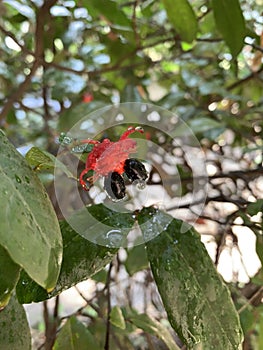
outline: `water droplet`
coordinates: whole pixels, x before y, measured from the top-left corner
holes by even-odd
[[[137,189],[140,190],[144,190],[146,188],[146,184],[145,180],[135,180],[134,183],[135,184]]]
[[[171,264],[171,260],[169,259],[166,260],[165,269],[167,271],[171,271],[172,267]]]
[[[21,178],[17,175],[15,175],[15,178],[18,183],[21,183]]]
[[[28,284],[28,281],[22,280],[22,285],[24,285],[24,286]]]
[[[178,240],[174,240],[173,243],[174,245],[178,244]]]
[[[11,291],[7,288],[4,292],[3,294],[5,295],[9,293]]]
[[[121,231],[119,230],[114,230],[114,229],[107,232],[106,237],[110,247],[119,247],[122,241],[123,237],[123,235]]]
[[[30,178],[27,176],[25,176],[25,179],[28,184],[30,183]]]
[[[70,150],[74,153],[83,153],[83,152],[87,153],[91,152],[94,147],[94,145],[92,144],[84,144],[75,146]]]
[[[66,134],[62,132],[59,137],[59,143],[62,145],[68,145],[73,141],[72,137],[67,136]]]

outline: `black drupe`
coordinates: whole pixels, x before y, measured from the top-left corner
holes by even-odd
[[[124,198],[126,193],[125,192],[125,185],[123,177],[118,173],[116,172],[111,172],[105,177],[104,182],[104,188],[110,198],[118,200],[120,200]]]
[[[133,158],[130,158],[125,160],[124,169],[125,173],[130,181],[141,180],[146,180],[148,175],[144,165],[137,159]]]

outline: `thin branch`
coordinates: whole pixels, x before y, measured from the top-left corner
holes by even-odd
[[[221,38],[197,38],[196,41],[201,42],[205,42],[214,43],[221,42],[224,40]]]
[[[238,311],[238,314],[241,314],[249,305],[253,303],[254,300],[258,298],[257,297],[261,295],[261,299],[263,296],[263,286],[261,286],[261,288],[254,294],[253,295],[247,302],[247,303],[242,306]]]
[[[232,203],[238,206],[239,209],[243,208],[243,206],[248,204],[251,203],[247,201],[242,198],[235,199],[227,197],[221,194],[221,195],[216,196],[212,197],[208,197],[200,199],[194,202],[190,202],[180,205],[173,206],[166,209],[168,211],[174,210],[177,209],[188,209],[193,206],[200,204],[206,204],[210,202],[221,202]]]
[[[52,6],[56,3],[56,0],[48,0],[44,2],[42,7],[37,11],[36,16],[35,44],[35,50],[34,55],[35,59],[32,66],[30,73],[26,76],[24,81],[20,85],[15,92],[10,95],[7,101],[3,107],[0,114],[0,120],[4,120],[7,116],[14,103],[19,100],[28,88],[30,84],[32,79],[41,63],[44,48],[43,46],[43,42],[44,26],[46,22],[48,14],[50,15],[49,11]]]
[[[0,24],[0,30],[4,35],[9,37],[20,47],[21,51],[25,53],[26,54],[34,55],[34,52],[33,52],[29,50],[22,44],[20,42],[13,33],[7,30]]]
[[[247,76],[246,77],[235,82],[227,87],[225,88],[229,91],[232,90],[240,85],[249,81],[255,78],[257,78],[260,73],[263,72],[263,64],[262,67],[256,71],[251,73]]]
[[[263,47],[260,46],[253,43],[249,43],[245,41],[245,44],[249,46],[250,46],[256,50],[261,52],[262,54],[263,52]]]
[[[45,332],[45,338],[46,336],[45,343],[42,345],[44,346],[46,350],[52,350],[55,341],[59,317],[58,313],[59,303],[59,295],[57,295],[55,300],[55,304],[53,312],[53,316],[50,320],[48,309],[48,304],[46,300],[43,304],[44,308],[44,312]]]
[[[138,5],[138,0],[136,0],[133,5],[132,23],[135,39],[136,46],[139,47],[140,47],[140,38],[139,33],[137,29],[137,22],[136,13],[136,9]]]
[[[107,305],[108,303],[107,315],[106,332],[105,341],[104,350],[109,350],[109,348],[110,342],[109,344],[110,338],[110,321],[111,303],[111,296],[110,289],[111,275],[112,265],[113,267],[112,261],[109,266],[109,269],[106,283],[107,293]]]

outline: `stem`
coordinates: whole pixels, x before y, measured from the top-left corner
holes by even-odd
[[[107,315],[106,328],[106,332],[105,341],[104,350],[109,350],[110,331],[110,321],[111,303],[110,285],[111,279],[111,271],[113,266],[112,261],[109,266],[109,269],[106,283],[107,297],[107,302],[108,306]]]

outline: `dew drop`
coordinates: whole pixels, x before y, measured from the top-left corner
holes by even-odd
[[[167,259],[165,266],[165,270],[167,271],[171,271],[172,267],[171,264],[171,260],[169,259]]]
[[[119,230],[109,230],[111,231],[107,232],[106,237],[108,241],[110,247],[119,247],[123,238],[123,235],[121,231]]]
[[[17,183],[21,183],[21,178],[17,175],[15,175],[15,180],[16,178]]]
[[[137,189],[140,190],[144,190],[146,187],[146,182],[143,180],[137,180],[133,183],[135,183]]]

